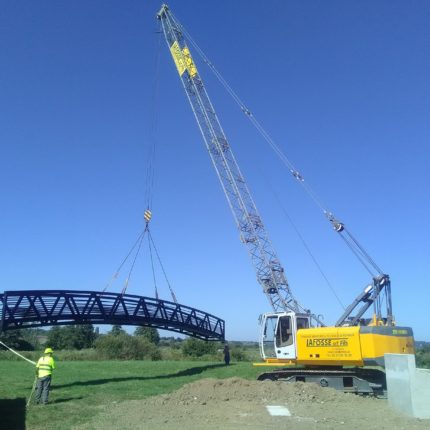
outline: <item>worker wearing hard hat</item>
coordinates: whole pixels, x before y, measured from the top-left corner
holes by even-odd
[[[38,361],[36,365],[36,374],[37,378],[36,391],[36,403],[48,404],[49,393],[52,375],[53,369],[55,369],[55,363],[53,357],[52,358],[53,350],[50,348],[46,348],[42,357]]]

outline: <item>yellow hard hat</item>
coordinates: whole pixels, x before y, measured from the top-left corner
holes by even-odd
[[[50,347],[46,348],[44,352],[45,354],[52,353],[53,353],[53,352],[52,348],[48,348]]]

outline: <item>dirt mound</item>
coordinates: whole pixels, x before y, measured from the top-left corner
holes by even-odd
[[[242,428],[251,430],[288,428],[293,429],[339,429],[358,430],[365,429],[391,430],[430,429],[430,422],[403,417],[391,409],[385,400],[342,393],[329,388],[321,388],[315,384],[305,383],[291,383],[267,381],[252,381],[234,377],[227,379],[203,379],[186,385],[172,393],[149,398],[144,400],[122,402],[109,405],[85,428],[92,429],[119,429],[124,430],[142,428],[186,430],[217,429],[233,429]],[[265,406],[282,406],[288,408],[292,416],[271,416]]]
[[[155,404],[161,404],[172,403],[180,405],[188,405],[198,403],[202,404],[223,402],[232,400],[241,402],[246,401],[263,404],[268,404],[268,402],[278,402],[291,404],[305,402],[328,402],[339,401],[344,398],[344,394],[332,389],[322,389],[315,384],[294,383],[288,384],[284,382],[264,381],[251,381],[235,377],[227,379],[204,379],[185,385],[174,393],[164,395],[152,398],[149,401]]]

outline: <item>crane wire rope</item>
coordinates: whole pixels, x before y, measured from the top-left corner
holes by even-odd
[[[121,292],[122,295],[126,293],[136,261],[140,252],[145,235],[148,231],[148,238],[150,235],[150,240],[148,240],[153,280],[154,282],[156,299],[159,299],[158,289],[156,280],[152,249],[153,246],[167,283],[169,290],[174,302],[177,303],[176,296],[168,279],[149,229],[149,223],[152,218],[153,193],[155,178],[155,161],[157,140],[156,135],[158,119],[157,114],[157,103],[158,97],[159,77],[161,42],[161,33],[158,39],[158,46],[155,51],[154,66],[155,71],[153,81],[151,86],[152,90],[151,96],[150,123],[149,144],[147,150],[147,164],[146,169],[145,192],[144,198],[146,209],[144,213],[145,227],[144,231],[140,234],[112,277],[103,290],[104,293],[118,277],[122,268],[133,252],[137,248],[129,272]]]
[[[145,235],[146,229],[138,236],[138,238],[137,239],[123,260],[114,274],[106,285],[102,291],[102,292],[106,292],[107,290],[118,277],[119,273],[126,262],[139,242],[139,241],[143,240],[143,236]]]
[[[271,186],[271,190],[274,195],[276,200],[284,215],[287,219],[302,243],[304,247],[307,252],[329,288],[339,304],[344,311],[346,308],[340,299],[335,289],[326,275],[321,266],[312,252],[306,241],[291,217],[285,208],[275,190]]]
[[[176,296],[173,290],[169,281],[165,270],[157,249],[151,233],[152,232],[148,231],[148,236],[151,243],[153,247],[159,263],[163,273],[170,292],[173,300],[177,305],[177,300]]]
[[[152,247],[154,247],[155,252],[165,278],[171,295],[174,302],[177,303],[176,296],[170,283],[168,280],[166,272],[160,258],[149,228],[149,223],[152,217],[153,192],[155,180],[155,167],[157,139],[158,121],[158,106],[160,63],[162,39],[163,32],[158,32],[157,46],[154,58],[154,78],[152,83],[150,123],[150,142],[148,154],[145,197],[146,209],[144,215],[146,226],[145,228],[148,232],[148,243],[150,255],[152,271],[156,297],[158,300],[158,289],[156,281],[155,270],[152,251]]]
[[[380,274],[384,273],[382,271],[376,263],[365,250],[360,244],[354,237],[349,230],[344,227],[345,232],[363,256],[363,257],[367,259],[377,271]]]
[[[124,284],[122,291],[121,290],[121,295],[125,294],[128,287],[129,282],[138,256],[140,251],[141,247],[145,234],[146,231],[148,231],[147,225],[142,235],[140,240],[136,251],[127,277]]]
[[[153,248],[159,264],[169,289],[173,302],[177,304],[178,303],[176,295],[169,280],[165,269],[151,233],[149,227],[150,216],[148,214],[149,211],[145,211],[145,219],[147,219],[146,225],[144,230],[138,237],[110,280],[103,290],[105,293],[114,280],[118,278],[120,271],[137,247],[129,272],[124,284],[121,294],[125,294],[129,284],[131,277],[133,271],[146,233],[148,234],[148,238],[150,255],[152,274],[155,287],[156,296],[157,300],[159,298],[154,265],[152,249]]]
[[[366,271],[373,277],[376,276],[365,262],[362,253],[354,247],[350,240],[346,236],[342,235],[340,235],[341,239],[343,240],[346,245],[356,257],[358,260],[363,266]]]
[[[159,298],[157,285],[156,278],[154,264],[152,250],[151,242],[152,241],[148,240],[149,254],[150,252],[150,258],[152,270],[153,279],[155,291],[155,296],[158,301]]]
[[[175,16],[171,13],[173,21],[180,28],[202,59],[208,66],[225,89],[230,95],[242,111],[248,118],[263,138],[269,145],[275,153],[289,170],[293,176],[300,184],[311,199],[320,209],[326,217],[332,224],[335,230],[339,233],[346,230],[344,224],[338,221],[335,217],[332,212],[330,212],[316,193],[306,182],[302,174],[296,169],[294,165],[284,153],[247,107],[209,59],[182,24],[181,25]],[[350,233],[346,231],[351,241],[345,239],[341,233],[340,235],[345,241],[356,257],[360,254],[364,257],[359,259],[369,273],[373,275],[373,273],[369,267],[369,263],[379,274],[383,273],[366,251]],[[358,248],[358,252],[353,249],[353,243]],[[363,260],[366,259],[368,264]]]
[[[151,99],[149,137],[148,153],[146,175],[145,199],[146,209],[152,208],[153,198],[153,193],[155,178],[155,166],[157,139],[156,135],[158,122],[157,108],[159,81],[160,60],[161,42],[161,33],[158,38],[158,44],[155,51],[154,64],[154,76],[151,88]]]
[[[145,197],[146,209],[144,213],[144,217],[146,224],[145,229],[148,233],[148,237],[149,239],[149,223],[152,217],[153,190],[154,186],[155,168],[156,141],[157,117],[157,101],[159,78],[161,42],[161,35],[160,33],[157,39],[158,44],[155,50],[154,65],[154,70],[151,95],[149,138],[148,157],[147,161]],[[157,284],[150,240],[148,239],[148,243],[153,280],[155,292],[155,296],[158,301],[159,298]]]

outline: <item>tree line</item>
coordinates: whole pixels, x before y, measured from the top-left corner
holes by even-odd
[[[100,334],[91,324],[83,325],[55,326],[48,330],[36,329],[10,330],[0,335],[0,340],[14,349],[24,351],[39,351],[48,346],[54,349],[57,354],[62,350],[64,359],[109,359],[131,360],[135,359],[154,360],[166,359],[171,360],[193,359],[208,360],[220,360],[223,346],[220,342],[207,342],[202,340],[191,338],[186,339],[170,337],[160,337],[157,328],[137,326],[132,335],[128,333],[119,325],[115,325],[105,334]],[[231,358],[236,361],[245,361],[249,359],[244,347],[241,347],[238,341],[231,347]],[[67,354],[64,351],[81,351],[80,356]]]

